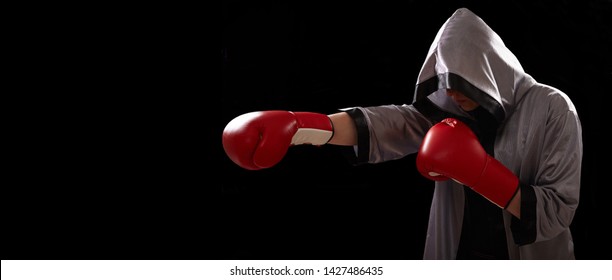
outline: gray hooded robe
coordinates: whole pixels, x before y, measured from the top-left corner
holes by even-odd
[[[582,138],[581,125],[575,108],[570,99],[560,90],[537,82],[523,70],[518,60],[504,44],[499,36],[480,18],[469,10],[464,8],[457,10],[442,26],[430,48],[417,80],[414,102],[410,104],[350,108],[345,110],[354,119],[358,132],[358,143],[355,163],[377,163],[398,159],[418,151],[423,137],[431,126],[446,117],[460,117],[468,120],[472,117],[465,112],[446,95],[446,89],[455,89],[477,102],[497,120],[498,124],[494,142],[494,157],[513,172],[520,179],[521,197],[521,220],[502,209],[509,259],[574,259],[573,241],[569,227],[578,205],[582,154]],[[435,182],[423,259],[456,259],[464,212],[464,187],[452,180]]]

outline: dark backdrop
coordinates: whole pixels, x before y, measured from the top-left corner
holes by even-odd
[[[609,1],[378,1],[369,3],[324,1],[222,1],[220,8],[154,5],[80,7],[78,14],[72,9],[24,9],[21,55],[11,56],[19,59],[20,90],[19,112],[8,119],[9,125],[20,121],[18,132],[9,134],[16,145],[6,147],[12,155],[3,188],[3,259],[421,259],[433,185],[415,170],[415,155],[376,165],[351,166],[335,146],[300,146],[291,148],[284,159],[271,169],[246,171],[232,163],[222,150],[221,137],[224,126],[233,118],[246,112],[272,109],[332,113],[343,107],[410,103],[418,72],[437,30],[456,8],[468,7],[485,20],[501,37],[535,79],[563,90],[574,101],[583,125],[584,154],[581,201],[572,227],[578,259],[610,259],[608,226],[610,214],[608,203],[609,142],[604,135],[607,126],[603,103],[611,78],[611,6]]]

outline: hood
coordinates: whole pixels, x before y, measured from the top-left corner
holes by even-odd
[[[431,103],[436,106],[427,106],[446,113],[468,117],[470,116],[451,100],[446,94],[446,89],[452,89],[460,91],[467,97],[478,103],[500,123],[504,121],[512,112],[514,108],[528,89],[534,85],[535,81],[532,77],[525,73],[517,58],[505,45],[502,40],[482,19],[466,8],[462,8],[455,11],[451,17],[442,25],[429,49],[427,56],[419,74],[414,96],[414,103]],[[425,113],[425,115],[431,118],[431,114]],[[431,113],[432,109],[424,110]]]

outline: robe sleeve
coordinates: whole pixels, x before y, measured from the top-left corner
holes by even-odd
[[[374,163],[378,163],[391,160],[399,159],[409,154],[416,153],[420,146],[422,140],[427,131],[432,125],[413,105],[382,105],[384,106],[361,107],[356,107],[343,110],[350,115],[354,121],[357,129],[358,139],[358,145],[345,153],[346,155],[353,164]]]
[[[551,239],[568,229],[573,219],[579,200],[582,153],[582,135],[580,123],[576,111],[568,110],[561,114],[553,115],[547,119],[540,147],[541,151],[534,183],[521,182],[521,220],[513,217],[511,227],[514,240],[518,246]]]

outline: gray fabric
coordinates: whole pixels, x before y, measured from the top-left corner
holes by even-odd
[[[582,154],[582,138],[581,125],[575,108],[567,96],[559,90],[539,83],[524,71],[517,59],[506,47],[499,36],[493,31],[477,16],[467,9],[458,9],[440,29],[429,51],[418,77],[414,103],[421,102],[426,98],[439,110],[459,116],[470,117],[445,95],[446,89],[456,87],[449,77],[456,74],[477,90],[469,93],[469,97],[491,112],[498,113],[501,122],[496,140],[494,157],[507,167],[528,187],[533,188],[537,202],[535,203],[534,242],[520,246],[514,242],[510,225],[512,216],[503,210],[510,259],[574,259],[573,242],[569,227],[578,205]],[[368,162],[375,163],[398,159],[417,151],[426,132],[435,121],[419,112],[414,104],[407,105],[388,105],[356,108],[363,112],[369,132],[369,148],[369,155]],[[443,182],[437,182],[432,201],[424,254],[424,259],[455,259],[462,227],[464,196],[462,186],[450,180]],[[422,93],[428,80],[437,82],[437,88],[430,92]]]

